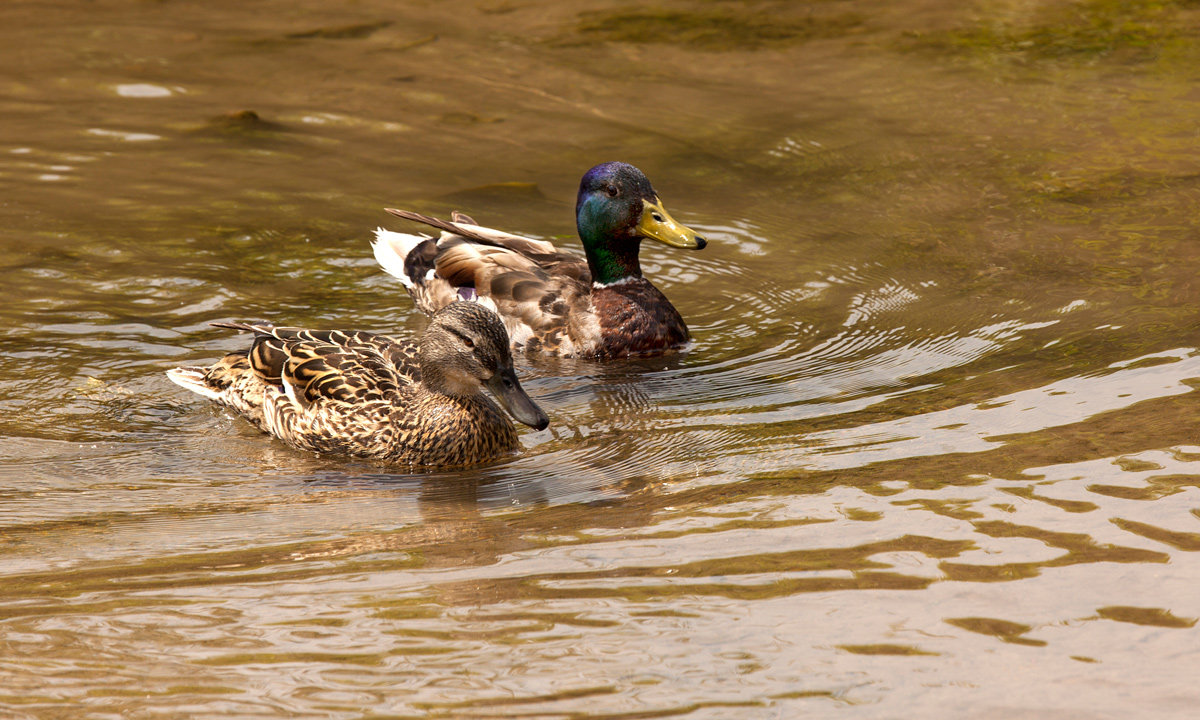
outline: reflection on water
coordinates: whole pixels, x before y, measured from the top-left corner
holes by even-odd
[[[369,0],[349,6],[140,3],[113,0],[76,11],[17,1],[1,6],[0,249],[0,715],[6,717],[690,717],[1191,717],[1200,603],[1200,450],[1193,390],[1200,375],[1195,312],[1198,9],[1194,3],[1055,3],[964,9],[953,3],[629,7],[455,2],[418,7]],[[208,322],[237,319],[418,334],[425,322],[395,282],[375,267],[367,243],[386,206],[468,211],[485,223],[574,246],[571,199],[583,169],[612,158],[640,165],[679,217],[711,238],[704,254],[646,247],[642,266],[687,318],[696,341],[682,354],[617,363],[520,357],[523,384],[553,418],[549,431],[523,434],[520,455],[486,468],[419,473],[295,451],[169,384],[163,369],[220,356],[238,343]]]

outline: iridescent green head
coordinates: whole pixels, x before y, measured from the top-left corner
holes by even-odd
[[[637,256],[643,239],[655,240],[675,248],[702,249],[707,245],[706,240],[687,227],[678,223],[668,214],[646,176],[636,167],[622,162],[609,162],[594,167],[582,177],[576,207],[578,231],[584,246],[594,283],[607,284],[642,275]]]

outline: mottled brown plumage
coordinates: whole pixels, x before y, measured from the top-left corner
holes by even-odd
[[[591,295],[593,305],[606,341],[596,354],[602,357],[615,357],[644,354],[668,347],[675,347],[686,343],[689,337],[686,325],[678,312],[666,299],[664,295],[645,278],[638,278],[594,289]]]
[[[666,212],[646,177],[639,170],[623,163],[607,163],[591,169],[582,179],[576,208],[577,224],[587,257],[563,251],[548,242],[526,238],[479,226],[468,216],[455,212],[449,221],[409,211],[388,209],[393,215],[437,228],[443,232],[436,238],[377,230],[373,249],[380,264],[403,283],[419,308],[428,314],[458,299],[473,299],[495,310],[502,317],[514,348],[565,356],[575,355],[604,358],[661,352],[683,346],[689,339],[688,328],[669,300],[643,277],[637,257],[642,239],[654,239],[674,247],[701,249],[707,241],[673,220]]]
[[[255,333],[250,349],[227,356],[211,366],[178,368],[167,373],[175,383],[237,411],[256,426],[295,447],[320,453],[340,454],[411,466],[454,466],[490,461],[518,448],[517,434],[507,416],[482,392],[485,385],[516,419],[542,430],[549,421],[520,387],[513,370],[507,334],[497,315],[476,303],[458,302],[441,309],[434,316],[419,345],[377,334],[349,331],[317,331],[238,323],[213,324]]]

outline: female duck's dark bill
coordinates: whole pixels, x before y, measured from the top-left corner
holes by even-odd
[[[643,211],[637,227],[640,236],[661,242],[672,247],[686,249],[703,249],[707,243],[706,239],[700,236],[693,230],[675,220],[665,209],[657,197],[652,201],[643,199]]]
[[[503,408],[515,419],[540,431],[546,428],[549,423],[548,417],[541,409],[525,392],[521,386],[513,369],[509,367],[497,371],[487,383],[487,387],[497,399]]]

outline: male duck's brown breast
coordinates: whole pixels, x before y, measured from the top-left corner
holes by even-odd
[[[680,315],[661,292],[646,280],[642,278],[597,288],[592,292],[592,302],[602,330],[602,340],[597,354],[602,357],[617,357],[634,354],[650,353],[675,348],[687,342],[689,338],[687,327]]]

